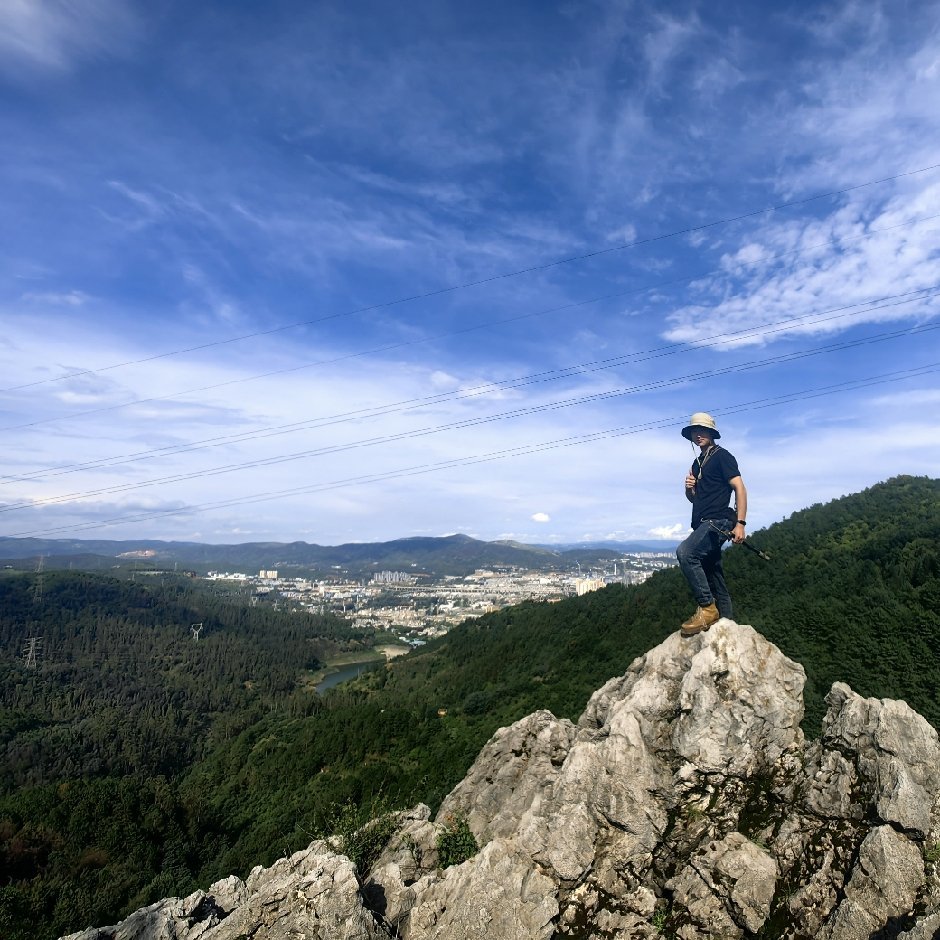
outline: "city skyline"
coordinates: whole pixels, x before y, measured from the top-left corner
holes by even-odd
[[[899,474],[933,475],[940,462],[937,315],[940,310],[940,127],[940,12],[934,4],[786,3],[713,7],[691,3],[414,3],[392,9],[374,2],[185,5],[172,0],[144,9],[126,0],[51,1],[0,6],[0,239],[0,414],[8,456],[0,480],[0,536],[122,540],[369,542],[451,533],[540,544],[680,538],[689,522],[681,484],[693,453],[678,431],[694,411],[711,411],[749,486],[751,529]]]

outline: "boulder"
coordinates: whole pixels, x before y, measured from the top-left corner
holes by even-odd
[[[822,940],[853,940],[860,937],[870,937],[888,924],[910,914],[924,883],[924,863],[920,849],[890,826],[878,826],[867,835],[861,845],[858,859],[845,888],[845,896],[822,935]]]
[[[934,824],[934,805],[940,785],[940,743],[937,731],[925,720],[902,701],[869,699],[857,695],[844,683],[835,683],[827,698],[829,709],[824,720],[821,742],[825,749],[851,756],[858,782],[865,792],[879,818],[924,839]]]

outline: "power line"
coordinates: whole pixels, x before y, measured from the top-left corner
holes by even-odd
[[[79,493],[67,494],[0,507],[0,513],[64,504],[103,495],[114,495],[135,490],[233,473],[405,440],[411,440],[451,430],[465,429],[515,418],[582,405],[714,378],[831,353],[893,339],[923,334],[940,329],[940,322],[915,327],[879,333],[855,339],[805,349],[740,364],[696,372],[668,379],[660,379],[639,385],[599,392],[512,410],[494,415],[474,417],[441,425],[428,427],[341,444],[329,445],[297,453],[277,455],[143,481],[124,483]]]
[[[940,169],[939,163],[846,187],[806,197],[680,229],[532,266],[374,304],[245,334],[113,364],[94,369],[79,370],[52,378],[39,380],[0,390],[6,392],[24,389],[86,375],[96,374],[198,351],[271,335],[302,327],[396,306],[549,269],[704,231],[716,227],[842,195],[862,189]]]
[[[583,363],[495,383],[419,398],[298,422],[237,433],[181,445],[170,445],[141,452],[24,474],[0,480],[0,485],[69,474],[85,470],[130,464],[152,457],[172,456],[204,449],[295,433],[304,430],[410,410],[433,404],[476,397],[494,391],[509,390],[641,362],[676,354],[681,351],[693,352],[703,348],[712,348],[792,330],[797,326],[812,327],[848,317],[931,298],[940,288],[940,284],[834,308],[814,314],[777,321],[762,328],[744,328],[704,338],[691,347],[685,343],[673,343],[617,357]]]
[[[141,398],[10,426],[1,427],[0,431],[21,430],[52,423],[116,411],[133,406],[175,400],[191,394],[216,390],[276,376],[291,374],[324,365],[331,365],[371,355],[415,346],[525,320],[578,308],[601,302],[649,292],[727,272],[719,268],[654,284],[572,302],[544,309],[411,340],[406,340],[280,369],[183,390],[169,395]],[[857,236],[833,238],[810,246],[799,247],[748,262],[740,262],[741,268],[763,265],[794,254],[801,254],[837,243],[841,244],[870,238],[888,231],[937,219],[940,214],[915,218],[879,229],[872,229]]]
[[[362,485],[430,473],[584,444],[671,426],[687,419],[687,414],[655,421],[507,449],[430,464],[419,465],[398,470],[347,478],[315,485],[257,494],[245,497],[175,509],[151,512],[134,516],[122,516],[90,523],[80,523],[14,534],[8,538],[38,537],[69,531],[95,529],[123,523],[139,522],[182,515],[192,515],[212,510],[252,504],[353,486]],[[940,370],[940,361],[907,370],[900,370],[834,384],[722,407],[710,406],[710,411],[718,416],[770,408],[800,400],[806,400],[858,389],[901,381]]]

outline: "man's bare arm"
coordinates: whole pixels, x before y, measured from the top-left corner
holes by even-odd
[[[747,491],[741,476],[737,476],[729,479],[729,484],[734,491],[737,516],[738,520],[746,521],[747,515]],[[744,525],[738,523],[734,526],[733,533],[733,542],[738,543],[743,542],[746,535]]]

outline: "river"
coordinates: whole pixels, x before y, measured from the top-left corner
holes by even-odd
[[[345,664],[323,678],[315,687],[317,692],[321,694],[341,683],[357,677],[363,672],[368,671],[384,664],[385,660],[370,659],[366,661]]]

